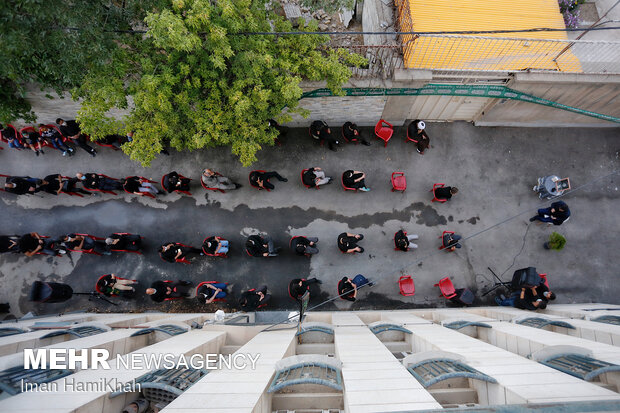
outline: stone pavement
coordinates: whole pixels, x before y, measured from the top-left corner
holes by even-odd
[[[618,169],[619,128],[591,129],[477,128],[465,122],[429,124],[432,148],[421,157],[411,143],[404,143],[405,128],[399,127],[387,148],[374,139],[371,147],[350,144],[333,153],[310,140],[306,129],[292,129],[281,147],[265,148],[252,168],[242,168],[227,147],[158,157],[149,168],[143,168],[120,153],[102,147],[94,160],[79,148],[76,157],[66,159],[52,149],[39,159],[27,151],[1,150],[1,174],[41,176],[58,171],[64,175],[93,171],[116,177],[142,175],[159,181],[162,175],[172,170],[193,178],[193,196],[169,195],[155,199],[141,199],[125,194],[83,198],[45,195],[29,197],[1,193],[0,232],[6,234],[33,232],[55,236],[73,231],[102,236],[119,231],[143,234],[147,247],[145,255],[123,254],[102,257],[72,253],[70,257],[28,257],[10,254],[0,255],[0,302],[10,302],[13,314],[61,312],[84,309],[104,311],[158,310],[167,311],[214,311],[214,306],[207,307],[190,300],[154,304],[144,294],[131,301],[116,300],[118,307],[76,296],[64,304],[35,305],[26,299],[33,280],[67,281],[76,291],[90,292],[99,276],[111,272],[123,277],[139,279],[142,289],[156,279],[220,280],[230,283],[231,299],[218,305],[232,311],[241,291],[267,283],[274,297],[269,309],[295,309],[287,293],[287,282],[294,277],[319,277],[324,284],[313,286],[311,306],[336,295],[336,283],[342,276],[363,273],[378,284],[360,293],[357,303],[337,299],[320,309],[389,309],[447,305],[432,284],[449,275],[457,287],[468,287],[477,293],[477,304],[490,302],[494,296],[479,297],[493,282],[488,266],[508,281],[515,269],[531,265],[547,273],[560,303],[583,302],[619,303],[618,266],[618,175],[606,176]],[[537,177],[552,173],[570,177],[574,189],[599,177],[608,176],[564,197],[573,212],[570,221],[559,227],[527,224],[541,203],[532,190]],[[156,247],[169,240],[196,246],[208,235],[221,235],[232,242],[229,259],[197,257],[191,265],[165,263],[157,256]],[[310,259],[296,256],[286,248],[278,258],[249,258],[242,248],[247,235],[259,231],[268,232],[279,246],[286,247],[292,235],[319,236],[320,253]],[[199,173],[206,165],[244,184],[244,188],[224,194],[207,192],[199,186]],[[251,169],[276,170],[289,179],[288,183],[275,182],[275,192],[256,191],[246,183]],[[300,169],[319,165],[337,181],[319,190],[305,189],[300,182]],[[370,193],[344,192],[338,180],[345,169],[365,170]],[[337,235],[345,231],[365,234],[363,255],[343,255],[336,247]],[[393,251],[392,236],[400,228],[420,235],[416,252]],[[459,187],[460,191],[448,204],[431,203],[429,190],[436,181]],[[454,254],[437,250],[442,230],[452,230],[468,238]],[[567,238],[567,246],[560,252],[543,250],[542,244],[554,229]],[[413,274],[416,286],[415,297],[401,297],[396,282],[401,274]],[[404,170],[409,184],[406,193],[391,192],[390,173]],[[340,125],[332,125],[335,133],[340,133]]]

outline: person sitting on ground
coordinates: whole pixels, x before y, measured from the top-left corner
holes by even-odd
[[[103,190],[107,191],[122,190],[123,185],[120,181],[106,176],[101,174],[93,173],[77,173],[76,176],[82,184],[86,189],[95,190]]]
[[[415,234],[407,235],[402,229],[397,232],[396,233],[394,238],[395,248],[402,251],[407,251],[411,248],[414,249],[418,248],[418,245],[410,241],[417,240],[419,237]]]
[[[437,199],[442,200],[450,200],[452,196],[459,192],[457,187],[451,187],[447,186],[449,187],[439,187],[434,190],[434,195]]]
[[[362,240],[365,237],[361,234],[355,234],[344,232],[338,236],[338,247],[342,252],[347,253],[353,253],[357,252],[361,253],[365,252],[363,248],[357,245],[357,242]]]
[[[272,238],[269,236],[262,237],[259,235],[252,235],[247,238],[245,245],[247,253],[254,257],[270,257],[277,256],[280,249],[275,247]]]
[[[203,241],[202,249],[205,254],[214,256],[220,254],[226,255],[229,250],[229,241],[217,236],[211,236]]]
[[[319,167],[313,167],[306,170],[302,176],[302,180],[305,186],[310,187],[315,187],[331,183],[332,177],[326,176],[324,171]]]
[[[253,187],[260,189],[266,189],[271,190],[275,189],[274,185],[268,180],[274,177],[282,182],[286,182],[289,180],[281,176],[278,172],[274,171],[268,172],[252,171],[249,177],[250,182]]]
[[[184,259],[190,254],[205,255],[200,249],[192,247],[186,246],[180,243],[175,243],[169,242],[164,244],[158,248],[158,252],[161,258],[165,261],[172,263],[174,263]]]
[[[140,177],[136,176],[132,176],[125,179],[123,183],[123,189],[128,192],[137,195],[142,196],[146,194],[156,195],[165,194],[165,192],[157,189],[152,183]]]
[[[142,247],[141,243],[142,237],[136,234],[122,233],[113,233],[106,238],[105,241],[108,250],[111,251],[140,251]]]
[[[146,289],[146,294],[149,295],[152,300],[156,302],[162,302],[169,299],[180,298],[186,298],[190,296],[189,292],[187,291],[187,287],[191,286],[192,283],[188,281],[178,280],[174,281],[168,280],[156,281],[151,284],[151,287]]]
[[[21,236],[19,240],[19,251],[30,257],[38,253],[54,256],[61,255],[66,253],[66,249],[60,245],[56,239],[44,238],[36,232],[32,232]]]
[[[343,299],[350,301],[356,301],[358,289],[364,285],[373,286],[373,283],[368,280],[367,278],[360,274],[351,279],[347,277],[343,277],[338,283],[338,295]]]
[[[345,187],[348,188],[357,189],[366,192],[371,190],[367,187],[365,183],[365,173],[361,171],[348,170],[343,173],[342,177],[342,181]]]
[[[568,206],[565,202],[561,201],[556,201],[548,208],[538,209],[537,215],[531,218],[530,217],[530,222],[536,221],[545,222],[549,224],[553,224],[558,226],[569,219],[570,215],[570,210]]]
[[[191,179],[180,176],[176,171],[173,171],[164,176],[163,181],[163,185],[165,190],[169,193],[176,191],[190,191],[190,183]]]
[[[343,137],[350,142],[361,142],[364,146],[369,146],[372,144],[362,137],[361,133],[357,125],[349,121],[346,121],[342,128]]]
[[[23,142],[25,146],[35,152],[36,156],[39,156],[39,154],[44,154],[42,147],[43,139],[39,133],[35,131],[23,132]]]
[[[416,142],[417,150],[420,154],[424,154],[425,150],[430,147],[430,139],[425,130],[426,125],[424,121],[417,119],[409,124],[408,129],[408,137]]]
[[[105,242],[101,240],[96,240],[88,236],[72,233],[60,237],[60,242],[68,249],[73,251],[82,252],[96,252],[94,253],[109,255],[110,253]]]
[[[25,148],[21,142],[15,129],[9,126],[4,127],[1,123],[0,125],[0,133],[3,139],[7,141],[9,148],[21,149]]]
[[[264,305],[270,300],[271,296],[268,292],[268,288],[265,284],[259,288],[246,291],[242,293],[239,300],[239,304],[242,309],[246,311],[255,311],[260,307]]]
[[[23,177],[11,176],[6,178],[4,187],[4,191],[18,195],[22,195],[27,194],[32,195],[38,192],[39,186],[42,182],[40,179],[28,177],[29,176]]]
[[[17,235],[0,235],[0,253],[5,253],[9,252],[16,253],[20,252],[19,249],[19,241],[20,237]]]
[[[339,143],[338,139],[333,137],[331,133],[331,130],[327,124],[327,123],[321,120],[316,120],[318,121],[313,121],[310,127],[310,134],[313,138],[318,140],[322,143],[327,141],[329,150],[336,151],[336,147]]]
[[[201,179],[203,184],[208,188],[224,190],[233,190],[242,187],[242,184],[235,183],[230,179],[217,173],[210,169],[205,168],[202,173]]]
[[[57,149],[61,151],[63,156],[70,156],[74,154],[74,148],[66,143],[63,138],[63,137],[55,128],[51,128],[43,124],[39,124],[39,132],[42,138],[48,141]]]
[[[58,125],[61,132],[64,136],[74,141],[76,145],[80,147],[94,157],[96,156],[96,150],[87,144],[87,136],[81,133],[81,129],[78,123],[74,120],[68,120],[66,121],[61,118],[56,118],[56,124]]]
[[[121,295],[122,291],[135,292],[134,284],[138,284],[138,281],[134,280],[119,278],[114,274],[106,274],[99,279],[96,286],[98,291],[102,293],[106,297]]]
[[[312,278],[310,279],[293,279],[289,284],[288,290],[291,297],[297,300],[301,299],[302,296],[309,290],[309,286],[316,283],[319,284],[323,284],[320,280],[316,278]]]
[[[456,248],[461,248],[461,244],[458,241],[462,238],[460,235],[453,233],[447,233],[443,235],[442,240],[442,244],[446,250],[451,251],[455,251]]]
[[[200,286],[196,294],[196,298],[199,302],[204,304],[208,304],[212,303],[215,299],[224,299],[227,295],[227,287],[226,283],[214,282],[216,283],[206,283]]]
[[[546,301],[538,298],[531,288],[522,287],[520,291],[513,292],[510,297],[506,298],[505,296],[501,295],[495,298],[496,303],[501,306],[512,306],[516,308],[533,311],[540,309],[545,309],[547,305]]]
[[[317,254],[319,250],[316,245],[319,240],[317,237],[308,237],[298,236],[293,238],[291,243],[291,247],[296,254],[301,256]]]

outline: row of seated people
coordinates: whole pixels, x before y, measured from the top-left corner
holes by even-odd
[[[408,124],[406,141],[411,141],[415,143],[417,152],[423,155],[426,149],[430,148],[430,139],[426,131],[426,125],[424,121],[417,119]],[[333,136],[331,129],[325,121],[321,120],[316,120],[311,123],[309,130],[310,136],[321,143],[321,145],[327,143],[329,149],[335,151],[337,146],[340,144],[340,140],[337,136]],[[355,123],[348,121],[343,124],[341,131],[341,137],[345,142],[360,143],[370,147],[370,142],[362,136],[362,132]],[[384,121],[380,122],[375,128],[375,134],[379,138],[378,128],[382,122],[392,127],[393,126]]]
[[[18,130],[12,125],[0,125],[0,136],[1,140],[7,143],[10,148],[19,149],[30,149],[38,156],[44,153],[43,148],[48,147],[61,151],[63,156],[70,156],[74,155],[76,146],[81,148],[93,157],[98,153],[93,147],[88,144],[89,140],[88,136],[82,133],[79,124],[74,120],[65,120],[61,118],[57,118],[56,124],[39,124],[37,129],[31,126],[25,127]],[[101,140],[94,142],[98,145],[115,149],[119,149],[124,143],[133,141],[133,133],[126,134],[128,135],[113,134],[107,135]]]
[[[127,233],[114,233],[105,238],[101,238],[86,234],[73,233],[62,235],[56,238],[52,238],[33,232],[22,235],[0,235],[0,253],[22,253],[29,257],[38,254],[57,256],[65,255],[68,251],[89,253],[99,255],[109,255],[113,252],[128,252],[141,253],[142,245],[142,238],[140,235]]]

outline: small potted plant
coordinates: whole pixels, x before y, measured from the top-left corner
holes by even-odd
[[[554,232],[549,236],[549,240],[543,244],[544,248],[547,249],[559,250],[563,249],[566,243],[566,238],[556,232]]]

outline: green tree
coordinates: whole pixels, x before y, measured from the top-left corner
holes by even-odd
[[[348,66],[365,64],[365,59],[341,49],[333,50],[323,47],[330,38],[320,35],[243,35],[248,32],[290,31],[293,27],[286,20],[267,10],[265,0],[172,0],[168,6],[148,14],[145,21],[148,28],[146,36],[135,36],[111,54],[107,67],[91,71],[80,88],[74,90],[74,97],[84,99],[78,118],[84,131],[96,139],[116,130],[121,122],[108,115],[110,109],[126,109],[129,113],[121,120],[126,131],[134,131],[134,140],[122,147],[132,158],[147,166],[165,146],[190,150],[216,146],[229,145],[245,166],[256,160],[256,152],[264,146],[273,144],[277,134],[266,122],[271,118],[286,122],[293,111],[307,116],[297,105],[302,94],[301,79],[325,80],[334,93],[342,94],[341,85],[351,77]],[[315,21],[307,25],[300,20],[300,30],[313,31],[317,29]],[[288,113],[281,114],[286,106]]]
[[[105,0],[73,1],[59,0],[3,0],[0,4],[0,122],[7,122],[22,118],[28,121],[33,121],[34,117],[29,104],[24,98],[25,85],[35,83],[43,89],[51,88],[60,93],[74,87],[79,86],[85,74],[91,69],[105,64],[109,58],[108,54],[117,48],[120,34],[108,33],[108,29],[130,29],[129,22],[143,20],[145,7],[150,7],[156,2],[141,0],[127,0],[120,2]]]

